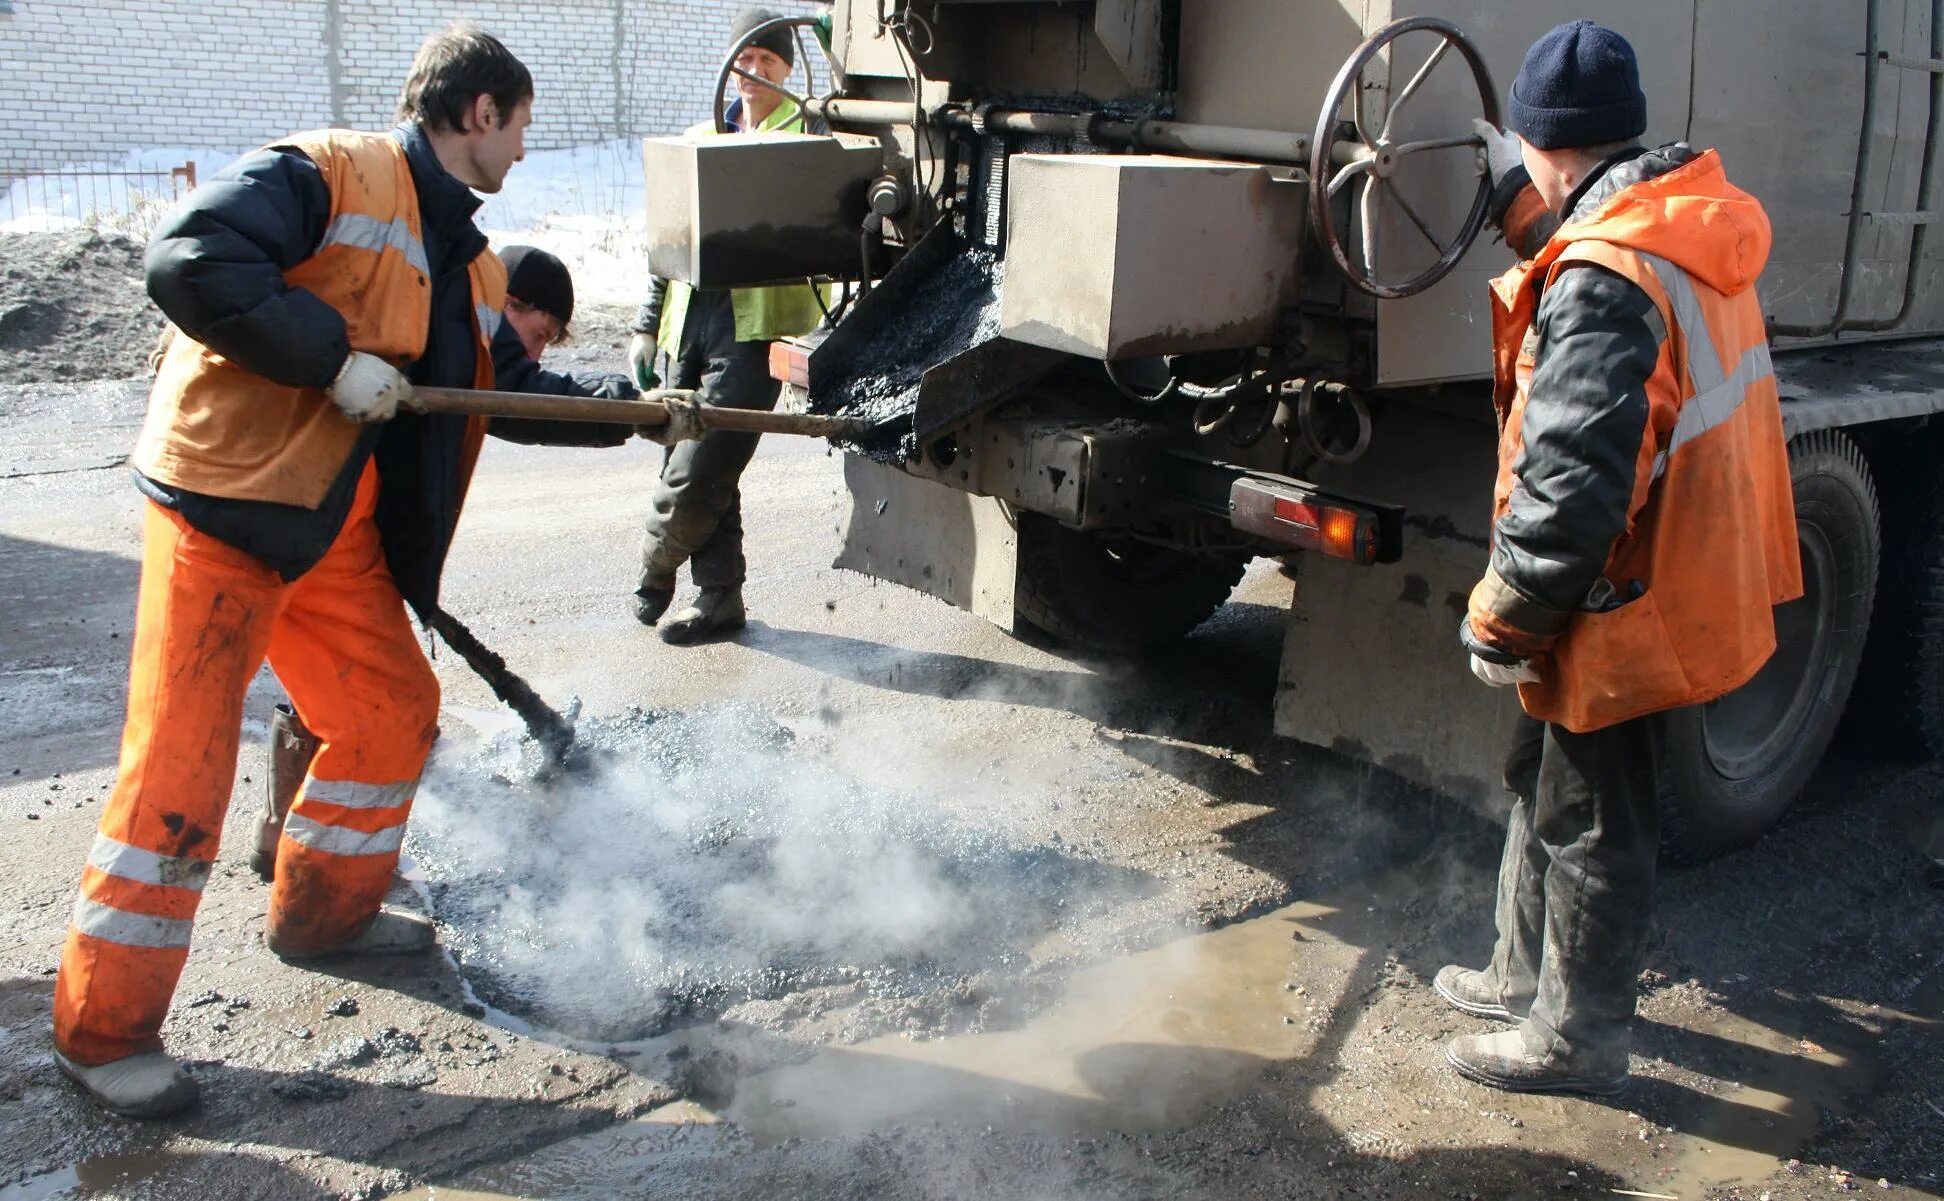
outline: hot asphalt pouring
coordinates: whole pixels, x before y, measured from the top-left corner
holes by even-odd
[[[625,600],[655,447],[573,452],[494,445],[485,455],[448,575],[446,604],[558,705],[577,695],[599,766],[579,778],[537,785],[524,774],[514,721],[450,653],[437,655],[448,717],[414,817],[408,899],[436,913],[447,953],[422,961],[289,967],[260,946],[264,890],[243,864],[274,680],[259,682],[228,832],[165,1037],[204,1083],[205,1105],[181,1121],[136,1124],[92,1111],[54,1071],[47,1034],[52,978],[75,882],[114,771],[136,572],[138,502],[117,462],[142,412],[140,383],[0,384],[0,856],[0,1198],[103,1197],[1365,1197],[1938,1195],[1944,1163],[1944,904],[1924,886],[1910,834],[1939,787],[1929,772],[1839,754],[1785,827],[1748,852],[1665,876],[1629,1095],[1617,1103],[1507,1097],[1456,1080],[1440,1058],[1444,1040],[1480,1026],[1440,1006],[1427,985],[1439,964],[1485,954],[1499,815],[1468,810],[1271,737],[1266,724],[1289,582],[1266,566],[1251,572],[1231,606],[1177,651],[1134,669],[1011,638],[927,599],[828,570],[844,508],[838,464],[818,443],[769,439],[747,477],[753,623],[738,643],[675,651],[632,622]],[[588,364],[615,362],[622,314],[589,314],[571,355]]]

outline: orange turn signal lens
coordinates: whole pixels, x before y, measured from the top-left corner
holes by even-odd
[[[1361,559],[1360,537],[1361,523],[1357,514],[1341,509],[1329,509],[1324,512],[1323,521],[1320,531],[1321,548],[1325,554],[1342,559]]]

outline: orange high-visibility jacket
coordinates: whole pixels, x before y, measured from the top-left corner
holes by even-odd
[[[1753,284],[1768,255],[1771,228],[1758,202],[1729,183],[1712,150],[1670,172],[1622,189],[1585,218],[1561,226],[1536,256],[1494,281],[1495,403],[1501,428],[1493,523],[1505,516],[1523,451],[1521,424],[1536,363],[1533,327],[1543,289],[1574,264],[1596,264],[1633,282],[1651,299],[1667,332],[1648,385],[1649,426],[1638,453],[1628,527],[1614,545],[1603,573],[1622,605],[1577,611],[1535,663],[1541,682],[1519,686],[1521,702],[1530,715],[1582,733],[1657,711],[1714,700],[1749,680],[1775,650],[1773,607],[1803,594],[1789,464],[1764,324]],[[1507,625],[1492,603],[1492,577],[1473,593],[1469,618],[1474,634],[1489,645],[1515,645],[1531,636]]]
[[[322,389],[285,386],[249,372],[177,331],[163,357],[131,464],[145,476],[166,484],[217,497],[318,507],[353,451],[359,427],[341,415]],[[313,255],[284,273],[289,284],[313,292],[345,317],[350,347],[401,365],[424,352],[429,327],[431,290],[418,199],[405,150],[392,135],[328,129],[279,140],[302,151],[316,164],[330,191],[331,207],[324,239]],[[469,268],[477,338],[474,387],[491,388],[495,379],[490,344],[505,303],[506,271],[490,249],[473,260]],[[470,469],[485,430],[485,419],[472,419],[465,439],[461,469]]]

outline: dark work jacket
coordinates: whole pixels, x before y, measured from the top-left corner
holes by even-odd
[[[348,353],[343,318],[321,300],[285,282],[283,272],[313,254],[323,239],[330,212],[330,191],[313,161],[291,146],[272,146],[242,157],[192,194],[159,227],[146,256],[148,293],[177,328],[247,369],[279,383],[322,388],[332,380]],[[206,496],[137,476],[138,487],[151,498],[180,512],[189,524],[252,555],[290,581],[321,560],[341,528],[366,461],[376,458],[381,481],[377,519],[389,567],[402,596],[422,615],[437,602],[439,580],[464,495],[460,471],[466,418],[401,412],[390,421],[367,427],[318,508]],[[474,322],[468,266],[488,245],[472,220],[479,198],[442,167],[419,126],[406,124],[393,131],[406,152],[418,197],[432,293],[425,352],[403,369],[415,384],[468,387],[474,383]],[[519,351],[518,339],[503,325],[492,347],[496,368],[505,360],[504,337]],[[542,428],[504,431],[518,441],[544,441],[553,422]],[[568,444],[613,444],[612,427],[609,441],[587,443],[590,431],[576,428]]]
[[[627,377],[613,373],[582,376],[547,371],[529,356],[510,322],[503,322],[491,343],[496,374],[495,388],[500,391],[627,400],[638,398],[639,392]],[[588,422],[494,418],[487,431],[500,439],[524,444],[597,447],[619,446],[633,435],[632,425]]]
[[[1580,264],[1562,274],[1541,296],[1534,324],[1535,366],[1523,420],[1524,455],[1514,468],[1520,483],[1494,530],[1491,566],[1502,579],[1538,605],[1566,614],[1583,608],[1627,525],[1641,443],[1649,436],[1648,386],[1666,331],[1652,299],[1632,282],[1595,264]],[[1568,221],[1585,220],[1622,189],[1670,172],[1696,156],[1684,146],[1672,146],[1650,152],[1636,146],[1611,157],[1579,185],[1563,207]],[[1535,255],[1562,222],[1547,218],[1535,224],[1515,249],[1524,259]],[[1490,661],[1513,662],[1517,657],[1481,643],[1463,621],[1460,636],[1469,649]]]

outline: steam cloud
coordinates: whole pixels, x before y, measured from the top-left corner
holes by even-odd
[[[1047,933],[1113,914],[1147,884],[1146,878],[1043,846],[1025,846],[946,816],[935,798],[864,783],[796,746],[789,732],[755,710],[735,708],[700,714],[642,713],[583,722],[582,734],[598,747],[596,769],[539,787],[492,774],[512,752],[504,741],[472,756],[438,756],[417,800],[408,849],[428,874],[446,939],[484,999],[505,1010],[568,1034],[617,1041],[652,1036],[748,999],[773,998],[816,985],[855,984],[868,996],[893,999],[939,990],[996,966],[1015,964]]]

